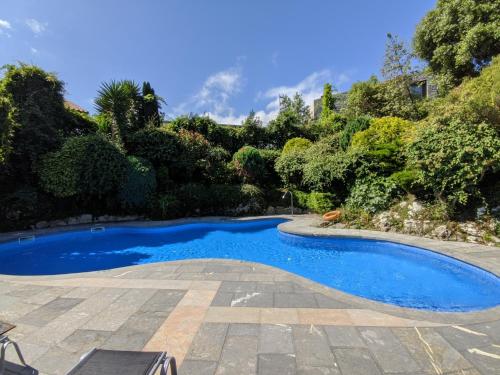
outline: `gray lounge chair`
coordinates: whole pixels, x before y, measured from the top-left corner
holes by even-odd
[[[169,356],[164,352],[149,352],[121,351],[94,349],[81,358],[80,361],[67,375],[154,375],[159,369],[161,375],[167,375],[169,368],[171,375],[177,375],[177,371],[175,358]]]
[[[17,343],[9,339],[7,335],[8,332],[15,328],[15,326],[11,324],[4,322],[0,321],[0,375],[21,373],[32,374],[37,373],[36,371],[28,366],[25,361]],[[12,363],[7,363],[5,359],[7,350],[9,346],[12,346],[15,350],[20,362],[24,366],[20,366]]]

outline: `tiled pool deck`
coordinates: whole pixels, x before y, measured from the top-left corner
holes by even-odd
[[[341,374],[416,374],[500,374],[500,307],[473,313],[440,313],[412,310],[378,303],[346,294],[272,267],[246,262],[213,259],[158,263],[89,273],[55,276],[33,277],[0,276],[0,319],[18,325],[10,336],[19,343],[28,363],[44,374],[63,374],[77,362],[80,356],[94,347],[128,350],[168,350],[181,363],[179,375],[309,374],[318,375]],[[282,230],[301,234],[359,236],[391,240],[424,247],[453,256],[500,274],[500,249],[477,245],[438,241],[388,233],[320,228],[314,227],[316,217],[300,216],[280,226]],[[160,223],[136,223],[131,225],[156,225]],[[0,241],[9,236],[0,234]]]

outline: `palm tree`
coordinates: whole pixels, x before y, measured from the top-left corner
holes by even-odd
[[[114,81],[102,83],[98,91],[98,96],[95,101],[95,107],[98,112],[106,117],[110,124],[111,136],[114,141],[121,144],[126,133],[130,128],[134,128],[137,124],[140,110],[140,98],[139,87],[135,82],[126,80],[124,81]]]

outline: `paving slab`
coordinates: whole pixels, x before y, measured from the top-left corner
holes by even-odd
[[[193,360],[219,361],[224,343],[226,339],[226,335],[228,330],[228,324],[222,323],[203,323],[195,337],[186,358]]]
[[[336,359],[340,370],[343,375],[381,375],[382,373],[368,350],[364,348],[340,348],[332,350]]]
[[[216,371],[216,375],[255,375],[257,368],[257,354],[258,338],[254,336],[229,336],[225,342],[221,356],[221,358]]]
[[[42,327],[74,307],[83,301],[83,299],[71,298],[56,298],[40,307],[23,316],[19,321],[21,323],[30,325],[35,326]]]
[[[349,326],[324,326],[323,328],[329,340],[330,346],[335,347],[366,347],[366,343],[362,339],[358,331],[355,327]]]
[[[183,362],[178,371],[180,375],[214,375],[217,367],[218,362],[210,361],[206,361],[186,359]]]
[[[360,333],[363,340],[384,372],[393,373],[417,372],[421,370],[421,368],[402,345],[398,339],[389,328],[373,327],[360,329]]]
[[[295,347],[296,358],[297,366],[301,367],[306,366],[313,366],[331,367],[335,365],[335,359],[330,349],[328,339],[326,334],[320,326],[312,326],[294,325],[292,329]]]
[[[429,372],[437,372],[445,373],[464,370],[473,367],[470,363],[437,332],[431,329],[421,328],[399,328],[392,330],[398,339],[419,365],[422,370]]]
[[[258,368],[257,375],[274,375],[278,374],[283,375],[296,375],[296,370],[295,355],[291,354],[259,354],[258,359]]]
[[[292,328],[290,325],[280,324],[261,324],[260,329],[258,352],[261,353],[267,353],[294,354],[294,346],[293,341]]]

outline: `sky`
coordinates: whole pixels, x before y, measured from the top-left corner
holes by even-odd
[[[251,109],[266,123],[277,114],[279,95],[300,92],[308,105],[321,95],[323,85],[328,82],[338,91],[347,91],[354,82],[367,79],[373,74],[379,74],[384,58],[386,34],[391,33],[410,43],[416,24],[436,4],[434,0],[139,0],[0,0],[0,65],[22,62],[35,64],[48,71],[53,72],[65,83],[65,97],[93,113],[96,93],[101,83],[110,80],[130,79],[140,83],[148,80],[155,90],[167,103],[163,110],[169,118],[188,113],[207,114],[221,123],[240,124]]]

